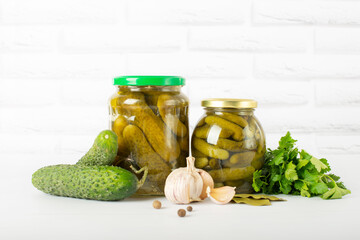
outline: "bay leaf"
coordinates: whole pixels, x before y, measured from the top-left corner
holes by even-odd
[[[236,198],[236,197],[231,200],[235,202],[236,203],[242,203],[254,206],[264,206],[271,205],[271,202],[267,199],[259,199],[243,198]]]
[[[235,196],[233,197],[240,198],[244,198],[261,199],[267,199],[271,201],[287,201],[284,199],[273,196],[271,196],[263,194],[235,194]]]

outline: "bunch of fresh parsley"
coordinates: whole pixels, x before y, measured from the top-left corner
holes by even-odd
[[[280,139],[278,148],[274,150],[268,149],[265,155],[265,162],[263,168],[257,171],[253,174],[253,187],[256,192],[262,191],[267,194],[281,194],[279,193],[298,195],[309,197],[320,195],[324,199],[338,199],[347,194],[352,193],[344,186],[343,182],[339,182],[340,177],[333,174],[327,174],[331,169],[326,159],[318,159],[312,156],[303,150],[299,151],[294,145],[296,141],[291,136],[289,132],[285,136]]]

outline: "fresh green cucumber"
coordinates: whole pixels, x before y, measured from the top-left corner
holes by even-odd
[[[109,130],[104,130],[97,136],[92,146],[89,150],[76,164],[81,165],[91,166],[100,165],[111,165],[114,161],[116,157],[118,149],[117,136],[113,131]]]
[[[66,165],[57,165],[44,167],[36,171],[32,176],[32,184],[38,189],[46,193],[59,196],[97,200],[110,201],[121,200],[130,196],[135,193],[137,189],[141,187],[145,180],[147,175],[147,167],[134,172],[138,173],[144,172],[142,179],[139,182],[135,175],[128,171],[119,167],[111,166],[95,166],[73,165]]]

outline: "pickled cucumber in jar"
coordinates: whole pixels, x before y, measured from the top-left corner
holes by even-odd
[[[257,107],[257,102],[249,99],[208,99],[202,101],[201,105],[205,108],[205,113],[199,121],[194,130],[191,141],[192,155],[196,158],[195,163],[196,167],[201,168],[209,172],[213,179],[216,185],[235,186],[237,193],[249,193],[253,192],[252,185],[252,176],[255,171],[261,169],[264,163],[265,145],[265,136],[260,123],[254,115],[255,108]]]
[[[180,77],[170,76],[122,76],[114,79],[114,84],[117,88],[117,92],[112,96],[109,102],[110,118],[110,126],[114,132],[118,135],[118,143],[119,149],[116,164],[123,167],[132,166],[140,168],[147,166],[149,170],[147,179],[143,187],[138,190],[137,195],[163,195],[164,186],[167,175],[174,169],[180,167],[185,167],[186,163],[186,157],[189,156],[189,137],[188,110],[189,102],[187,97],[181,93],[181,88],[185,83],[185,79]]]

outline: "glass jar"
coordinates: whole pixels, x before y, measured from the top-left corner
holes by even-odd
[[[192,156],[196,157],[195,163],[196,167],[206,170],[212,177],[215,183],[215,187],[228,186],[235,186],[237,193],[249,193],[253,192],[252,185],[252,176],[254,172],[262,167],[264,163],[264,156],[266,148],[265,143],[265,136],[262,127],[257,119],[254,115],[254,110],[257,106],[257,102],[249,99],[207,99],[202,101],[202,105],[205,109],[205,113],[197,124],[192,136],[191,146],[192,150]]]
[[[189,154],[188,109],[189,102],[187,97],[181,93],[181,89],[185,82],[184,78],[173,76],[122,76],[114,79],[114,84],[117,88],[116,93],[110,98],[110,127],[118,136],[118,155],[114,165],[120,166],[131,171],[131,165],[137,169],[148,166],[148,176],[146,181],[142,187],[137,192],[138,195],[163,195],[165,180],[172,170],[179,167],[185,167],[186,163],[186,158]]]

